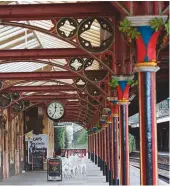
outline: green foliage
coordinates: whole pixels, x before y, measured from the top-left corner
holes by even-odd
[[[130,153],[136,150],[136,143],[135,139],[133,135],[129,133],[129,153]],[[118,145],[120,148],[120,133],[119,135],[120,131],[118,129]]]
[[[164,22],[162,18],[158,18],[157,17],[153,18],[153,19],[149,21],[149,23],[154,30],[157,31],[163,26],[164,26]]]
[[[136,145],[134,136],[129,133],[129,153],[130,153],[136,150]]]
[[[56,151],[60,151],[60,149],[65,148],[65,131],[66,133],[65,128],[55,128],[54,131],[54,142],[55,146],[54,144]]]
[[[170,33],[169,24],[170,20],[168,20],[166,24],[165,22],[165,29],[167,33],[168,36]]]
[[[119,85],[119,84],[118,80],[119,82],[118,78],[112,78],[112,80],[108,83],[110,87],[115,88]]]
[[[88,132],[84,129],[80,129],[82,130],[78,131],[75,133],[74,134],[73,138],[74,148],[88,148]]]
[[[120,25],[119,30],[124,33],[128,33],[131,29],[131,25],[130,27],[131,23],[126,17],[123,21],[120,21]]]
[[[120,22],[119,30],[127,35],[127,37],[131,38],[132,39],[137,39],[139,37],[140,33],[140,32],[137,31],[137,28],[135,28],[131,27],[131,23],[126,17],[124,20]]]
[[[140,33],[140,32],[137,31],[137,28],[134,28],[130,30],[127,34],[127,36],[131,38],[132,39],[137,39],[139,37]]]
[[[86,131],[85,133],[82,134],[84,135],[79,136],[77,140],[78,144],[83,144],[87,143],[88,137],[88,135]]]
[[[128,84],[132,87],[136,85],[138,85],[138,81],[136,80],[135,80],[131,79],[133,80],[128,80],[127,83]]]

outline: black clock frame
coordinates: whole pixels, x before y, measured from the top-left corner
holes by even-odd
[[[56,122],[62,119],[65,115],[65,108],[63,104],[61,102],[57,101],[54,101],[52,102],[47,105],[46,112],[48,118],[53,121]],[[58,119],[54,119],[49,116],[47,111],[50,104],[52,104],[53,103],[58,103],[62,105],[64,109],[64,113],[63,113],[62,117],[61,117]]]

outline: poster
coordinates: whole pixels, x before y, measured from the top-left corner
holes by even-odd
[[[33,138],[28,140],[28,163],[31,164],[32,164],[32,158],[31,154],[33,153],[37,153],[40,152],[44,153],[45,158],[47,158],[47,154],[48,142],[48,135],[44,134],[34,135],[33,133]]]
[[[62,162],[60,158],[56,158],[54,159],[48,159],[47,170],[47,180],[60,180],[61,182],[62,178]]]
[[[43,155],[40,151],[40,153],[32,153],[32,164],[33,162],[32,166],[32,170],[39,170],[43,169]]]

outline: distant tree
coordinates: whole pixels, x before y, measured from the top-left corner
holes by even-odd
[[[80,130],[75,133],[74,134],[73,139],[74,137],[73,141],[74,139],[74,147],[77,148],[87,148],[88,146],[88,134],[86,130],[84,129],[82,129]]]
[[[64,149],[65,147],[65,128],[55,128],[54,131],[54,145],[55,151],[59,153],[63,147]]]
[[[129,133],[129,153],[130,153],[136,150],[136,146],[135,139],[133,135]]]

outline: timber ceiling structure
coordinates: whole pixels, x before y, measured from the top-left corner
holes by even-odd
[[[59,100],[65,105],[66,111],[66,116],[60,121],[69,121],[76,122],[85,127],[90,128],[100,119],[104,108],[108,107],[107,97],[116,95],[115,91],[109,89],[108,82],[112,75],[129,75],[134,74],[133,68],[135,63],[135,55],[132,51],[123,35],[119,30],[119,22],[127,16],[140,15],[156,15],[160,14],[164,15],[168,15],[169,3],[165,2],[127,2],[105,1],[101,2],[71,1],[68,2],[64,1],[6,1],[8,2],[0,1],[0,91],[1,95],[8,97],[10,92],[11,97],[8,102],[0,105],[3,109],[7,107],[10,109],[11,114],[15,115],[16,111],[22,111],[27,108],[35,106],[45,106],[53,100]],[[157,102],[160,102],[169,96],[169,42],[159,51],[159,63],[160,69],[157,73]],[[138,86],[130,90],[130,96],[136,95],[129,106],[129,116],[138,112]],[[24,103],[24,108],[21,103]]]

